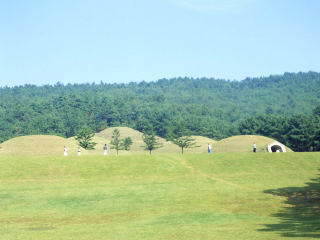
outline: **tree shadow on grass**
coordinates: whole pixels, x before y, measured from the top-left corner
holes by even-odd
[[[279,223],[275,224],[266,224],[264,229],[258,231],[271,232],[276,232],[280,234],[284,237],[297,237],[316,238],[320,238],[320,177],[317,178],[309,180],[312,181],[307,183],[305,187],[290,187],[286,188],[274,189],[264,191],[265,193],[274,195],[278,196],[282,196],[287,198],[285,202],[288,206],[283,208],[278,213],[271,215],[279,219]]]

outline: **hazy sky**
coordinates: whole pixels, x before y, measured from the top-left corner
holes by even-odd
[[[159,79],[182,76],[197,77],[210,77],[240,80],[248,76],[262,76],[287,72],[310,71],[320,71],[320,0],[115,0],[111,1],[107,0],[0,0],[0,86],[8,85],[35,84],[53,84],[59,81],[64,83],[107,82],[151,81]]]

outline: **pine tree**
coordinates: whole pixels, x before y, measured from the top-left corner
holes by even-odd
[[[197,147],[196,144],[195,139],[189,136],[183,136],[181,137],[175,138],[174,137],[173,142],[181,148],[182,155],[184,153],[184,149],[188,148],[192,148]]]
[[[159,142],[159,141],[153,132],[149,134],[145,133],[143,134],[142,138],[145,144],[144,146],[143,146],[145,150],[148,150],[151,155],[151,153],[152,151],[157,149],[163,147],[163,144]]]
[[[124,149],[123,142],[122,140],[121,142],[120,135],[120,131],[118,129],[114,129],[112,133],[112,139],[110,143],[111,147],[111,149],[115,149],[117,152],[117,156],[119,150],[123,150]]]
[[[79,146],[87,150],[93,150],[96,148],[94,148],[97,143],[93,142],[93,140],[94,134],[90,128],[85,127],[80,130],[75,137],[75,138],[78,142]]]
[[[124,139],[123,138],[122,142],[124,150],[129,151],[131,146],[133,143],[132,139],[130,138],[132,137],[128,137]]]

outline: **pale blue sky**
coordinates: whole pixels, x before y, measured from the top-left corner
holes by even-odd
[[[195,77],[211,77],[241,80],[248,76],[252,77],[302,71],[320,71],[320,1],[316,0],[120,0],[114,1],[104,0],[0,0],[0,86],[28,84],[53,84],[59,81],[63,83],[107,82],[153,81],[158,79],[182,76]]]

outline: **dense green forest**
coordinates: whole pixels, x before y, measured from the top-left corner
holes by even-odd
[[[220,79],[202,78],[185,78],[163,79],[153,82],[146,82],[122,84],[107,84],[102,82],[98,84],[60,84],[40,86],[28,85],[13,87],[0,87],[0,142],[16,136],[34,134],[53,134],[68,137],[73,136],[84,126],[90,127],[94,131],[98,131],[110,126],[127,126],[142,131],[153,129],[159,136],[166,137],[182,127],[190,134],[206,136],[211,138],[218,139],[241,133],[255,133],[274,137],[279,140],[285,140],[281,137],[290,133],[287,129],[275,134],[261,131],[256,127],[254,132],[248,121],[253,121],[255,117],[266,115],[273,117],[278,124],[284,125],[295,124],[288,119],[295,119],[297,115],[301,117],[316,116],[313,112],[316,106],[320,105],[320,73],[310,72],[306,73],[288,73],[273,76],[257,78],[248,78],[242,81],[232,81]],[[288,136],[284,142],[293,147]],[[307,150],[315,150],[310,145]],[[284,124],[280,119],[286,119]]]
[[[239,124],[239,130],[240,134],[251,134],[267,136],[276,139],[281,142],[290,147],[295,151],[320,151],[320,106],[314,109],[314,113],[309,115],[303,114],[296,115],[289,117],[280,116],[272,115],[262,115],[250,118],[245,120]]]

